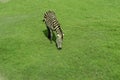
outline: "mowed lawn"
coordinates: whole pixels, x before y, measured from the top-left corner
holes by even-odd
[[[120,0],[0,0],[0,80],[120,80]],[[54,40],[52,45],[46,36],[46,29],[45,25],[42,21],[44,12],[48,10],[54,10],[60,23],[64,33],[64,37],[63,48],[62,50],[57,50]]]

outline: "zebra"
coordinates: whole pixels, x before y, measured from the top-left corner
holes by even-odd
[[[48,37],[51,41],[52,42],[53,35],[53,31],[55,31],[57,35],[56,38],[56,45],[58,49],[62,49],[63,35],[64,35],[61,27],[60,28],[60,24],[56,18],[55,12],[53,11],[49,11],[51,10],[48,11],[44,13],[44,17],[43,21],[45,22],[48,32]]]

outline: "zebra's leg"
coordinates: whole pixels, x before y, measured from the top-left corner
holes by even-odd
[[[50,31],[49,27],[47,25],[48,35],[49,40],[51,38]]]
[[[53,32],[50,28],[50,39],[52,43],[53,33]]]
[[[53,31],[48,27],[47,26],[48,32],[48,37],[52,43],[53,34]]]

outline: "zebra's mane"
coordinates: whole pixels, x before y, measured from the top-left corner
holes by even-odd
[[[63,40],[63,32],[60,26],[59,26],[57,30],[58,32],[59,30],[58,34],[60,34]]]

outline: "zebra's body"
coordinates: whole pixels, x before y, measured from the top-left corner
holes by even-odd
[[[52,11],[47,11],[44,15],[44,20],[48,30],[48,37],[52,40],[53,31],[54,31],[58,34],[57,35],[56,43],[59,49],[60,48],[62,47],[63,33],[59,23],[54,12]]]

